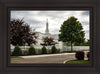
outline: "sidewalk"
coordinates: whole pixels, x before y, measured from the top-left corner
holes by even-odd
[[[66,55],[71,55],[76,53],[60,53],[58,54],[47,54],[35,55],[31,55],[25,56],[21,56],[19,57],[26,58],[37,58],[44,57],[53,56]]]

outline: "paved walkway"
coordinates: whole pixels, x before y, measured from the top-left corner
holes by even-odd
[[[64,63],[64,61],[74,60],[75,58],[75,53],[62,53],[58,54],[49,54],[39,55],[25,56],[19,56],[23,58],[21,59],[11,59],[11,63]]]
[[[57,54],[47,54],[37,55],[33,55],[25,56],[21,56],[19,57],[26,58],[34,58],[45,57],[54,56],[67,55],[76,54],[74,53],[61,53]]]

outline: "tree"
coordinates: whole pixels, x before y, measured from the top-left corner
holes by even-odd
[[[84,39],[85,34],[83,30],[82,24],[76,19],[78,18],[76,18],[73,16],[69,18],[65,21],[63,23],[60,28],[60,31],[58,31],[62,33],[59,34],[59,40],[65,42],[69,42],[71,46],[71,51],[73,51],[73,43],[75,42],[80,43],[84,42],[85,38]]]
[[[19,46],[18,44],[16,47],[15,45],[14,51],[12,53],[13,56],[21,56],[22,55],[22,51],[20,47]]]
[[[57,52],[57,48],[54,46],[52,46],[52,53],[56,53]]]
[[[90,44],[90,40],[87,40],[88,47]]]
[[[42,54],[47,54],[47,50],[45,46],[43,46],[42,49]]]
[[[29,55],[36,54],[35,48],[31,45],[28,52],[29,52]]]
[[[83,43],[74,43],[75,46],[89,46],[90,42],[90,40],[86,40],[88,41],[84,41]]]
[[[43,43],[40,44],[46,46],[58,44],[54,41],[54,39],[50,37],[51,38],[47,37],[44,37],[43,39]]]
[[[17,45],[17,44],[21,46],[24,45],[26,44],[24,43],[28,43],[28,45],[32,44],[33,42],[35,44],[36,43],[36,39],[37,37],[35,32],[31,32],[31,30],[29,26],[29,24],[25,23],[22,18],[21,20],[19,19],[12,19],[10,22],[10,38],[11,44],[16,45]]]

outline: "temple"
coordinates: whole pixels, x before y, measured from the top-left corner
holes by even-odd
[[[62,41],[58,41],[59,37],[58,38],[58,34],[53,34],[49,33],[49,27],[48,20],[47,18],[46,25],[45,33],[37,32],[36,31],[37,36],[38,36],[36,45],[33,46],[37,49],[41,49],[43,46],[41,44],[43,41],[44,36],[45,37],[49,37],[50,39],[50,37],[54,39],[54,41],[58,44],[55,44],[55,45],[57,49],[61,49],[61,51],[64,51],[63,44],[63,42]],[[45,46],[50,49],[51,49],[52,45],[50,46]]]

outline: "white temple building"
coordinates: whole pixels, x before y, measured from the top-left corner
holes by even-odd
[[[43,38],[47,37],[55,39],[53,41],[58,43],[54,45],[56,46],[56,48],[61,50],[62,51],[66,50],[65,49],[63,45],[63,42],[62,41],[58,41],[59,37],[58,34],[50,34],[49,31],[49,27],[48,20],[47,18],[46,27],[45,33],[37,32],[36,32],[38,37],[37,40],[37,41],[36,45],[33,44],[36,49],[41,49],[43,46],[40,44],[43,42]],[[46,46],[47,48],[48,49],[49,48],[50,50],[52,46]]]

